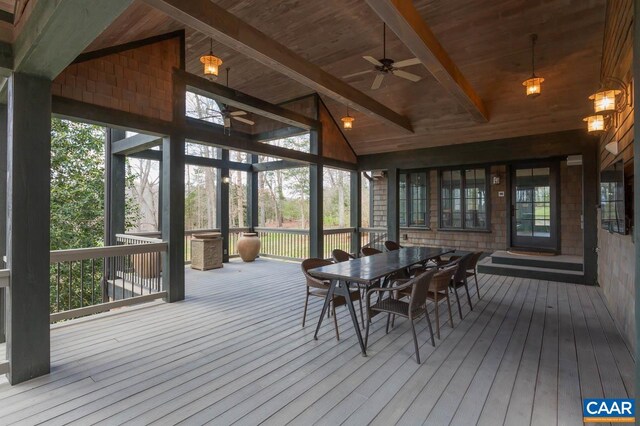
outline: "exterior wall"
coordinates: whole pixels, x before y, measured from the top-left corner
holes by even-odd
[[[495,165],[490,168],[490,176],[500,175],[500,184],[490,186],[491,213],[490,217],[491,231],[446,231],[438,230],[438,171],[433,169],[429,173],[429,229],[401,228],[400,233],[401,239],[400,243],[404,245],[429,245],[444,246],[464,250],[496,251],[509,249],[508,230],[510,219],[508,205],[507,182],[509,178],[506,165]],[[566,162],[562,162],[560,168],[561,190],[561,253],[582,256],[583,240],[581,223],[582,211],[582,166],[567,166]],[[374,181],[374,227],[383,228],[387,226],[387,178],[380,178]],[[499,197],[499,192],[504,192],[504,197]]]
[[[52,83],[52,95],[64,97],[96,105],[138,114],[153,118],[169,121],[172,119],[172,69],[180,66],[180,39],[176,37],[146,45],[71,64]]]
[[[602,288],[610,311],[619,329],[632,349],[636,343],[635,312],[635,246],[631,235],[612,234],[600,228],[598,234],[598,283]],[[633,25],[632,27],[633,4],[632,0],[623,0],[615,2],[607,2],[607,18],[604,41],[604,51],[602,63],[602,75],[612,76],[627,82],[631,81],[632,45]],[[618,117],[617,131],[602,136],[600,143],[600,168],[604,169],[615,162],[622,159],[625,165],[625,174],[631,178],[628,172],[633,173],[633,108],[627,107]],[[605,150],[605,146],[615,138],[618,142],[618,154],[614,155]]]

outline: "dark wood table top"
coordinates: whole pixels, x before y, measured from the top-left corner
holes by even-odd
[[[347,261],[312,269],[308,271],[312,276],[323,279],[335,279],[368,284],[376,280],[384,277],[396,271],[421,263],[439,256],[454,252],[454,250],[450,249],[431,247],[406,247],[399,250],[354,259]]]

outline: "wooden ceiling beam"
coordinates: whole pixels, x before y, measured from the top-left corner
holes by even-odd
[[[56,1],[37,1],[30,12],[16,37],[13,45],[14,67],[15,71],[53,79],[68,65],[130,5],[133,0],[58,0]]]
[[[406,131],[413,132],[412,126],[408,118],[397,113],[338,78],[328,73],[318,66],[309,62],[297,54],[236,17],[210,0],[143,0],[148,4],[162,11],[174,19],[259,62],[318,92],[365,114],[382,120]]]
[[[127,155],[142,151],[158,146],[162,145],[162,137],[140,133],[117,141],[112,142],[112,146],[111,150],[112,154]]]
[[[479,122],[488,122],[489,114],[482,100],[464,76],[439,42],[427,24],[422,18],[414,6],[412,0],[366,0],[369,5],[408,48],[422,63],[441,85],[446,90],[455,97],[458,102]]]

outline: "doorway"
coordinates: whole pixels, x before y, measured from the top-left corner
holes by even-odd
[[[511,239],[510,244],[512,248],[545,252],[559,252],[558,228],[559,208],[558,198],[559,192],[559,162],[555,162],[542,162],[516,165],[511,167]]]

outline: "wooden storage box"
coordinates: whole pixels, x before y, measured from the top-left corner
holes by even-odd
[[[206,234],[196,234],[191,241],[191,268],[203,271],[223,267],[222,244],[222,237],[220,233],[208,233]]]

